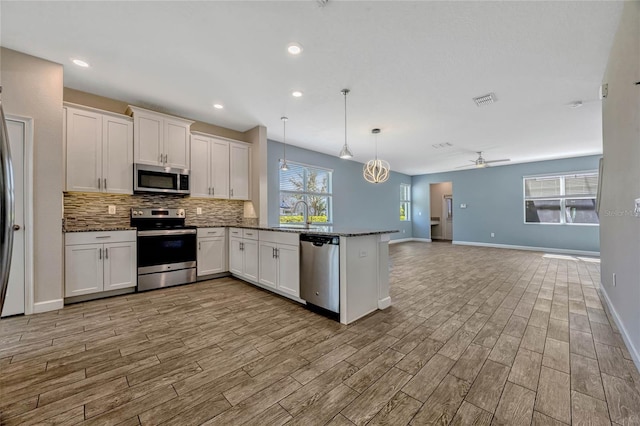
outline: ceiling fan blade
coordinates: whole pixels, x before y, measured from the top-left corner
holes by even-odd
[[[455,167],[455,169],[468,168],[470,168],[474,166],[472,165],[463,165],[461,166]]]
[[[492,163],[501,162],[512,161],[509,159],[501,159],[497,160],[490,160],[484,162],[486,163]]]

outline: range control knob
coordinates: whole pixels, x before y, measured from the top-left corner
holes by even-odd
[[[138,211],[137,214],[139,215],[143,215],[143,212],[142,211]]]

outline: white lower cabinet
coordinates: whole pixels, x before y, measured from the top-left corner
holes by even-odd
[[[231,228],[229,240],[229,271],[235,275],[248,280],[258,282],[258,261],[259,255],[258,250],[257,231],[250,231],[237,228]]]
[[[197,276],[201,277],[214,274],[223,273],[227,271],[227,258],[226,235],[225,228],[199,228],[197,241],[198,245],[197,260]]]
[[[259,272],[259,283],[277,290],[281,292],[295,297],[299,297],[299,235],[292,233],[265,231],[260,231],[259,236],[260,241]]]
[[[71,297],[137,286],[136,253],[136,231],[115,231],[113,232],[96,232],[66,233],[65,238],[65,297]]]

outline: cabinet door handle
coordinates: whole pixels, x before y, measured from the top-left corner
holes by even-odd
[[[230,196],[233,196],[233,189],[230,189]]]
[[[104,235],[106,236],[97,236],[94,238],[99,239],[107,239],[112,237],[108,235]]]
[[[102,250],[100,247],[99,252],[99,260],[102,260]]]
[[[165,159],[165,164],[168,163],[168,154],[166,154],[164,155]]]
[[[275,255],[276,259],[280,258],[279,257],[279,250],[277,247],[275,250],[276,257]]]
[[[163,163],[163,154],[159,154],[159,162],[162,163]]]
[[[104,178],[104,189],[107,190],[107,180],[108,179]]]
[[[109,259],[108,248],[105,248],[105,259]]]
[[[275,258],[275,248],[272,248],[272,258]]]
[[[215,187],[213,187],[211,188],[212,194],[213,195],[215,195]]]
[[[241,250],[244,251],[244,242],[241,242],[240,244],[241,246]]]
[[[101,178],[98,178],[98,189],[101,189]]]

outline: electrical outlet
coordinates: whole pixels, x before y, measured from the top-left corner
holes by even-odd
[[[202,213],[202,209],[201,207],[197,207],[196,209],[196,213],[197,215],[201,215]]]
[[[634,204],[634,214],[636,217],[640,217],[640,198],[636,198]]]
[[[612,283],[614,287],[617,285],[616,274],[617,273],[613,273],[612,276]]]
[[[359,257],[363,258],[366,257],[367,257],[367,251],[362,250],[362,251],[359,252]]]
[[[116,206],[114,205],[109,205],[108,208],[108,214],[112,215],[115,214],[116,214]]]
[[[490,235],[492,239],[493,238],[495,237],[495,233],[493,232],[492,231]]]

